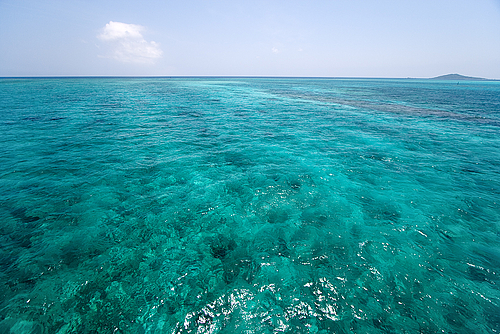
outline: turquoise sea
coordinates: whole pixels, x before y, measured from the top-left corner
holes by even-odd
[[[0,333],[500,333],[500,82],[364,79],[224,78],[61,78],[3,79],[0,87]]]

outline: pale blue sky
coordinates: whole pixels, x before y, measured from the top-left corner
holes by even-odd
[[[381,77],[430,77],[451,73],[500,79],[500,0],[376,0],[285,1],[189,0],[179,1],[33,0],[0,0],[0,76],[133,75],[190,75]]]

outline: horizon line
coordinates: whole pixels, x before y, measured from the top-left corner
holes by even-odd
[[[270,75],[27,75],[25,76],[0,76],[0,79],[37,79],[74,78],[270,78],[274,78],[278,79],[282,78],[297,79],[374,79],[381,80],[379,79],[394,80],[405,80],[409,79],[414,80],[421,80],[436,79],[442,76],[432,77],[376,77],[338,76],[292,76]],[[500,81],[500,79],[494,79],[464,76],[463,77],[462,81],[470,81],[466,79],[471,78],[471,81],[477,81],[477,79],[482,79],[479,81]],[[453,79],[442,79],[442,81],[458,81]]]

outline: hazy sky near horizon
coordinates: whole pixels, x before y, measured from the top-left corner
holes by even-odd
[[[451,73],[500,79],[500,0],[311,0],[307,1],[287,0],[260,0],[248,1],[226,0],[143,1],[115,0],[0,0],[0,76],[146,75],[177,76],[205,75],[236,76],[322,76],[345,77],[430,77]]]

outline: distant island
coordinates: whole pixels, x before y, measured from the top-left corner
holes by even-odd
[[[473,81],[477,81],[490,80],[485,78],[473,77],[465,76],[458,74],[446,74],[448,75],[437,76],[439,77],[429,78],[432,80],[450,80],[454,81],[461,80]]]

